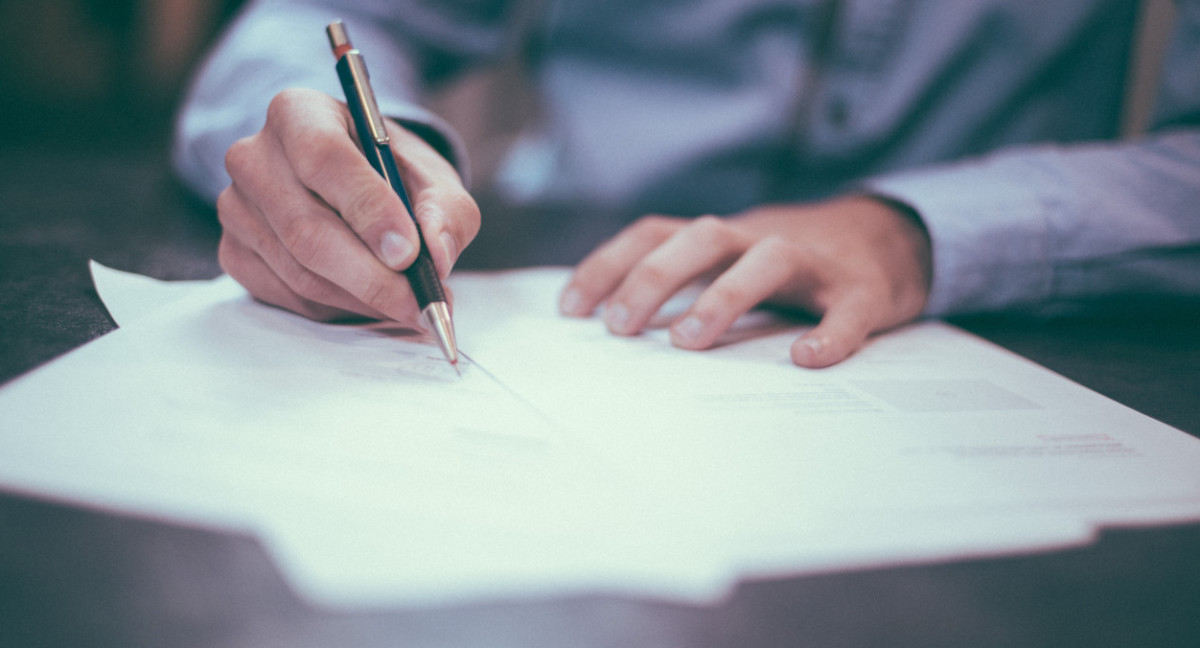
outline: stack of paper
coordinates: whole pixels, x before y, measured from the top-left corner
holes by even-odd
[[[723,594],[737,579],[1045,548],[1087,542],[1100,525],[1200,520],[1200,442],[950,326],[930,321],[878,337],[843,365],[821,371],[798,370],[787,359],[788,344],[802,329],[758,314],[744,319],[721,347],[700,354],[676,350],[660,329],[632,339],[609,336],[599,321],[560,318],[553,307],[567,270],[541,269],[454,277],[455,317],[465,360],[459,377],[428,338],[387,324],[343,326],[314,323],[253,301],[231,280],[169,285],[96,267],[97,287],[121,328],[0,390],[0,487],[94,506],[259,533],[299,592],[326,605],[428,604],[482,597],[540,596],[591,590],[704,601]]]

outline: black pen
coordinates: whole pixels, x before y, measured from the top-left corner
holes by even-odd
[[[360,52],[351,45],[343,23],[339,20],[328,24],[327,33],[337,62],[336,69],[364,152],[372,167],[385,178],[401,199],[416,227],[420,246],[418,257],[404,272],[411,286],[422,313],[434,333],[447,360],[457,368],[458,359],[453,324],[444,290],[430,256],[406,190],[403,184],[390,148],[390,140],[370,83],[365,63]]]

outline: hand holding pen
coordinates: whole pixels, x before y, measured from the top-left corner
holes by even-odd
[[[223,230],[219,253],[223,268],[258,299],[322,321],[364,317],[394,320],[405,325],[421,325],[424,319],[405,274],[399,273],[415,261],[423,239],[439,279],[447,276],[462,249],[473,240],[479,228],[479,212],[452,165],[421,138],[385,118],[390,147],[414,207],[412,216],[395,190],[370,164],[357,143],[353,118],[347,106],[326,94],[306,89],[288,89],[273,98],[262,130],[231,145],[225,160],[232,182],[216,203]]]
[[[365,64],[360,52],[353,47],[343,24],[339,20],[328,25],[327,32],[337,63],[337,70],[364,154],[370,164],[388,183],[402,202],[417,231],[417,256],[404,271],[426,322],[434,334],[445,357],[453,365],[457,365],[458,354],[448,300],[432,261],[391,149],[391,137],[378,106]],[[393,233],[385,233],[382,246],[408,244]]]

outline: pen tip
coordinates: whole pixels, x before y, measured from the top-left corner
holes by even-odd
[[[423,310],[426,320],[433,332],[442,351],[446,358],[457,370],[458,354],[453,325],[446,302],[432,302]]]

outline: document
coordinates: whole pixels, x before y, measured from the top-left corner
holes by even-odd
[[[569,271],[559,268],[457,275],[451,280],[462,360],[457,374],[428,336],[390,324],[319,324],[254,301],[231,278],[172,285],[95,267],[96,287],[121,328],[0,389],[0,488],[92,507],[256,533],[298,593],[319,605],[354,608],[600,592],[704,602],[724,595],[739,579],[1033,550],[1087,543],[1101,525],[1200,520],[1200,442],[951,326],[929,321],[877,337],[843,365],[815,372],[791,366],[786,349],[804,326],[758,313],[745,317],[716,349],[697,353],[671,348],[664,328],[631,339],[608,335],[599,320],[561,318],[554,304]]]

